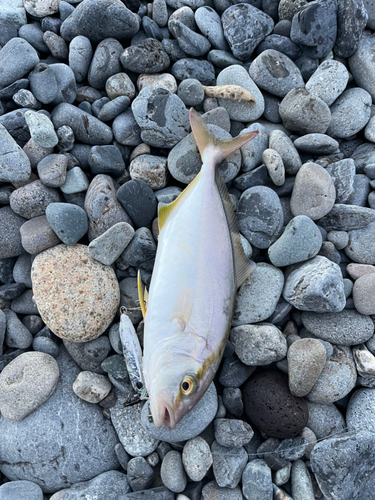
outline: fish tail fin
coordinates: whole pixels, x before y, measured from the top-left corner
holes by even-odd
[[[191,127],[203,162],[207,148],[211,148],[211,154],[213,153],[212,148],[213,146],[215,150],[217,163],[219,163],[256,136],[260,131],[256,131],[250,132],[226,141],[219,141],[210,131],[200,115],[191,107],[189,114]]]

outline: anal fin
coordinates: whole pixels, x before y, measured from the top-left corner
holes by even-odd
[[[235,275],[235,280],[237,288],[241,286],[248,276],[252,273],[255,268],[256,264],[246,258],[242,245],[237,221],[227,189],[217,169],[215,172],[215,179],[223,205],[224,210],[227,220],[231,239],[233,255]]]

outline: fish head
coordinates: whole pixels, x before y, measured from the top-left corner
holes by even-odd
[[[151,413],[155,427],[160,428],[163,424],[172,430],[188,412],[196,405],[203,395],[212,381],[217,369],[221,356],[218,360],[211,363],[209,358],[202,362],[195,359],[187,355],[175,354],[173,362],[165,363],[165,355],[159,358],[160,362],[157,370],[153,372],[155,375],[149,386],[149,400]]]

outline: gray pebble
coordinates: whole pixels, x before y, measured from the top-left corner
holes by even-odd
[[[23,248],[21,242],[21,238],[20,229],[26,220],[14,213],[10,207],[6,206],[0,209],[0,259],[4,259],[12,257],[17,257],[23,253]]]
[[[141,180],[130,180],[121,186],[118,190],[116,194],[119,201],[136,225],[141,227],[146,226],[152,221],[155,215],[157,206],[157,200],[153,191],[145,181]]]
[[[30,183],[13,191],[10,197],[10,205],[13,211],[24,218],[29,219],[45,214],[46,209],[49,204],[57,202],[60,200],[60,196],[57,190],[53,188],[45,186],[39,179]]]
[[[237,356],[233,355],[233,356],[224,359],[219,375],[219,383],[225,387],[238,387],[242,385],[250,376],[254,369],[255,368],[247,366],[240,362]]]
[[[118,116],[126,110],[130,103],[129,97],[125,96],[119,96],[110,101],[105,103],[98,113],[98,119],[105,122],[112,120]]]
[[[249,424],[241,420],[221,418],[216,418],[214,421],[215,439],[219,445],[230,448],[233,447],[239,448],[250,442],[254,434],[253,430]]]
[[[276,450],[276,454],[281,458],[288,460],[294,461],[302,458],[305,453],[306,446],[307,444],[304,438],[298,435],[297,437],[285,439],[283,440]]]
[[[79,482],[73,485],[68,489],[61,490],[62,496],[55,499],[52,497],[59,495],[60,491],[51,497],[54,500],[75,500],[80,497],[83,498],[99,498],[102,496],[109,500],[114,500],[131,491],[127,476],[121,472],[116,470],[110,470],[100,474],[88,481]]]
[[[11,309],[18,314],[38,314],[38,309],[33,299],[33,290],[27,290],[18,297],[12,300]]]
[[[341,271],[339,266],[326,258],[321,256],[317,256],[307,262],[296,265],[286,278],[283,294],[284,299],[298,309],[304,311],[312,311],[315,313],[335,313],[343,310],[346,302],[344,287]]]
[[[276,186],[282,186],[285,182],[285,170],[281,156],[275,150],[267,148],[269,149],[264,150],[262,155],[262,159],[264,164],[267,168],[268,174],[272,181]]]
[[[366,175],[362,174],[355,174],[353,180],[353,192],[347,202],[349,205],[364,206],[364,208],[367,204],[368,198],[371,190],[370,181]]]
[[[274,311],[281,294],[284,283],[284,278],[282,272],[277,268],[266,263],[259,263],[251,275],[246,280],[240,288],[238,292],[233,316],[232,325],[236,326],[260,322],[270,317]]]
[[[100,262],[106,265],[110,265],[117,260],[117,259],[125,249],[133,237],[134,233],[134,229],[126,222],[120,222],[110,227],[105,233],[92,240],[90,244],[89,243],[88,251],[91,256]]]
[[[119,41],[113,38],[107,38],[100,42],[95,50],[87,76],[89,85],[96,89],[104,89],[108,78],[120,72],[121,70],[120,56],[123,51],[123,47]]]
[[[6,333],[5,342],[8,347],[22,349],[26,349],[31,345],[32,341],[32,336],[30,332],[23,324],[17,316],[16,313],[8,309],[4,309],[4,313],[6,317]]]
[[[264,99],[261,92],[250,76],[243,66],[237,65],[233,65],[222,70],[217,77],[216,85],[239,85],[252,94],[255,99],[255,104],[244,101],[243,100],[239,102],[220,98],[218,99],[219,105],[227,109],[228,112],[231,119],[242,122],[252,122],[258,119],[264,112]],[[246,3],[246,7],[253,7]],[[229,8],[226,12],[230,10]]]
[[[260,132],[253,139],[241,147],[242,163],[242,168],[243,172],[247,172],[252,170],[262,164],[262,155],[264,151],[268,146],[268,135],[265,129],[261,124],[257,123],[253,123],[242,130],[239,135],[258,130]]]
[[[348,202],[354,191],[355,168],[355,164],[353,159],[349,158],[345,158],[331,164],[327,166],[326,170],[332,178],[335,186],[336,192],[336,203],[344,203]]]
[[[287,350],[287,346],[285,338],[277,327],[270,324],[262,324],[258,325],[243,325],[232,328],[230,336],[231,340],[234,345],[236,354],[244,364],[252,366],[259,366],[266,365],[281,360],[286,356]]]
[[[25,222],[20,229],[22,245],[27,252],[33,255],[41,252],[61,242],[50,226],[45,215],[42,215]]]
[[[318,228],[310,218],[304,215],[299,215],[291,220],[286,227],[285,230],[279,239],[269,247],[268,252],[269,257],[272,264],[278,267],[282,267],[304,261],[313,257],[319,252],[322,242],[322,237]]]
[[[11,500],[27,498],[29,500],[43,500],[43,491],[40,486],[35,483],[31,481],[25,480],[13,480],[0,486],[0,497],[4,500]]]
[[[62,192],[67,195],[70,194],[80,193],[87,190],[89,186],[89,182],[87,177],[80,167],[75,167],[67,171],[66,176],[65,182],[60,187]]]
[[[136,230],[131,240],[121,255],[121,259],[129,266],[137,267],[143,263],[149,261],[155,257],[156,249],[156,245],[150,230],[144,227],[142,227]]]
[[[115,118],[112,125],[113,129],[113,133],[115,138],[120,144],[128,146],[136,146],[142,143],[141,134],[141,129],[138,124],[131,109],[127,109],[122,113]]]
[[[349,231],[349,243],[345,250],[346,255],[355,262],[366,264],[375,264],[375,246],[374,233],[375,223],[372,222],[362,229],[353,229]]]
[[[174,450],[167,453],[162,462],[161,471],[161,478],[165,486],[170,490],[176,493],[180,493],[185,489],[187,482],[186,474],[183,467],[181,454],[177,451]]]
[[[292,394],[298,397],[302,397],[310,392],[320,375],[326,362],[326,352],[325,348],[319,340],[310,338],[297,340],[289,347],[287,356],[288,364],[289,387]]]
[[[154,473],[153,469],[147,462],[144,457],[136,457],[131,459],[128,463],[127,468],[127,478],[129,482],[130,486],[133,491],[139,491],[147,489],[151,484],[153,479]]]
[[[160,156],[145,154],[144,155],[140,155],[133,159],[129,166],[130,177],[134,180],[140,180],[144,181],[153,189],[160,189],[165,187],[167,183],[167,158]]]
[[[302,88],[295,88],[288,93],[280,103],[279,112],[285,127],[289,130],[298,134],[321,133],[325,133],[330,125],[331,119],[331,111],[325,102],[321,99],[311,94],[306,90]]]
[[[217,481],[211,481],[204,486],[202,490],[202,500],[242,500],[243,496],[241,492],[241,488],[238,486],[234,488],[225,488],[218,486]]]
[[[0,87],[3,88],[13,83],[31,71],[39,62],[39,58],[36,51],[24,38],[14,37],[8,41],[0,51],[0,65],[3,70],[0,76]]]
[[[163,72],[170,64],[170,59],[167,53],[163,48],[162,43],[153,38],[148,38],[140,42],[125,49],[120,56],[120,60],[123,67],[128,70],[138,73],[154,74]]]
[[[12,98],[17,105],[27,108],[37,110],[41,108],[41,104],[29,90],[24,89],[20,89],[16,94],[14,94]]]
[[[59,60],[68,60],[68,47],[65,41],[62,37],[51,31],[45,31],[43,36],[43,40],[46,45],[49,49],[53,56],[55,58]]]
[[[241,60],[246,60],[250,58],[254,50],[257,46],[265,37],[271,33],[274,25],[272,18],[252,5],[248,4],[234,5],[226,9],[222,17],[222,23],[224,31],[224,35],[229,45],[234,56]]]
[[[214,65],[221,69],[223,69],[229,66],[234,65],[242,64],[242,62],[234,57],[231,53],[221,50],[214,49],[210,51],[207,55],[207,60]]]
[[[373,99],[375,96],[375,69],[372,63],[373,56],[375,52],[375,38],[371,31],[365,31],[363,36],[359,42],[357,51],[354,52],[348,60],[350,70],[357,85],[369,92]]]
[[[305,328],[319,338],[341,345],[346,346],[354,345],[364,342],[370,338],[374,331],[374,326],[369,317],[363,316],[353,310],[344,310],[337,313],[331,313],[321,314],[313,312],[303,312],[302,319]]]
[[[245,450],[243,447],[237,448],[230,448],[221,446],[215,441],[211,448],[213,460],[213,472],[216,482],[220,487],[235,488],[239,483],[248,458]]]
[[[262,52],[252,63],[249,70],[250,76],[258,86],[273,95],[284,97],[291,90],[297,87],[304,87],[303,79],[300,71],[290,58],[278,50],[268,49]]]
[[[187,440],[197,436],[210,424],[215,417],[218,406],[216,389],[214,384],[211,384],[204,395],[193,409],[183,417],[183,419],[176,425],[174,429],[170,429],[163,425],[160,429],[156,428],[154,424],[150,422],[148,416],[150,415],[149,402],[146,403],[142,412],[142,424],[149,434],[156,439],[160,439],[167,442],[174,443]]]
[[[105,84],[106,93],[111,100],[115,99],[117,97],[125,96],[132,100],[135,95],[135,86],[130,78],[127,73],[118,73],[109,77]]]
[[[311,466],[320,488],[326,498],[339,498],[343,500],[350,500],[356,498],[362,498],[363,489],[372,471],[372,466],[374,459],[374,434],[366,430],[356,432],[351,432],[343,436],[333,437],[325,440],[317,444],[311,454]]]
[[[363,430],[374,431],[375,400],[375,391],[369,387],[365,389],[358,389],[351,397],[348,404],[346,421],[350,431],[358,431]]]
[[[182,454],[182,463],[189,478],[193,481],[201,481],[205,476],[212,464],[212,456],[210,448],[206,441],[202,437],[198,436],[189,440],[184,446]]]
[[[308,428],[312,430],[318,439],[320,440],[336,433],[345,432],[345,420],[339,410],[333,403],[318,403],[307,400],[308,409],[309,411]]]
[[[339,97],[346,88],[349,78],[349,74],[345,66],[341,62],[334,60],[327,60],[322,62],[312,76],[311,76],[306,84],[306,89],[313,95],[320,98],[329,106],[331,106],[335,100]]]
[[[335,102],[331,108],[332,117],[327,132],[331,136],[339,138],[348,138],[360,131],[368,122],[370,118],[370,107],[372,102],[371,95],[365,90],[361,88],[353,88],[345,91]]]
[[[181,82],[178,88],[177,96],[183,101],[186,106],[195,106],[203,102],[205,94],[202,85],[198,80],[194,79],[186,79]]]
[[[207,5],[198,8],[195,12],[195,20],[201,33],[207,38],[214,48],[220,50],[224,51],[228,51],[228,45],[225,39],[220,17],[218,13],[211,7]]]
[[[294,144],[296,148],[302,151],[318,155],[323,154],[328,154],[333,153],[338,150],[339,146],[338,142],[334,139],[324,134],[312,133],[300,137],[295,140]]]
[[[70,67],[68,65],[61,63],[52,64],[48,65],[44,63],[39,63],[29,75],[30,85],[30,89],[38,100],[45,104],[50,103],[54,105],[62,103],[72,103],[76,98],[76,84],[74,74]]]
[[[226,387],[223,389],[222,401],[227,410],[233,415],[237,417],[242,417],[244,406],[243,408],[242,394],[240,388]]]
[[[70,245],[76,244],[88,231],[88,224],[86,212],[81,207],[67,203],[50,203],[46,209],[46,216],[49,223],[53,230],[63,243]]]
[[[157,24],[160,28],[165,27],[167,24],[168,18],[168,14],[167,5],[165,1],[166,0],[155,0],[154,4],[153,2],[153,7],[152,18]]]
[[[242,476],[242,490],[246,500],[272,500],[273,496],[273,491],[271,470],[263,459],[256,459],[251,461],[247,464]]]
[[[59,376],[59,368],[54,358],[45,353],[33,352],[28,352],[19,356],[6,366],[0,375],[1,411],[4,418],[11,421],[18,421],[23,419],[29,414],[45,402],[52,394],[55,389]]]
[[[69,45],[69,65],[73,72],[77,83],[83,82],[86,78],[91,61],[93,52],[90,40],[86,36],[78,35],[72,39]]]
[[[311,479],[309,472],[305,464],[302,460],[298,460],[292,463],[291,480],[291,491],[293,496],[293,500],[315,500],[315,497]]]
[[[0,182],[22,182],[27,180],[31,173],[31,167],[29,159],[25,153],[12,137],[4,126],[0,123]]]
[[[361,241],[362,237],[368,240],[367,227],[371,225],[375,220],[375,210],[363,207],[359,207],[351,205],[339,204],[335,204],[330,212],[326,216],[319,220],[319,225],[328,231],[334,230],[343,231],[357,230],[360,232],[353,232],[353,241],[356,240]],[[362,245],[358,245],[357,249],[362,251],[366,250]],[[370,247],[370,256],[371,254],[371,245]],[[358,261],[357,258],[354,260]]]
[[[58,345],[51,339],[47,337],[41,336],[37,337],[34,337],[33,341],[32,346],[35,352],[36,351],[41,352],[49,355],[56,359],[58,356],[60,351]]]
[[[189,130],[188,117],[188,113],[185,106],[179,97],[162,88],[149,89],[151,88],[143,88],[132,104],[132,109],[135,118],[141,129],[141,138],[147,144],[158,147],[167,147],[171,148],[187,135]],[[152,107],[153,111],[146,111]]]
[[[314,386],[307,396],[308,400],[319,403],[332,403],[346,396],[355,386],[357,378],[357,372],[350,348],[345,346],[337,346],[333,345],[333,355],[329,357],[320,376]]]
[[[39,177],[41,181],[45,186],[54,187],[60,187],[65,183],[66,179],[66,175],[68,163],[67,157],[61,154],[52,154],[48,155],[39,162],[37,168]]]
[[[188,55],[194,57],[202,57],[209,51],[211,47],[210,43],[206,37],[195,32],[187,26],[180,21],[175,19],[170,19],[168,24],[169,28],[173,35],[177,40],[181,49]]]
[[[286,172],[291,175],[297,173],[300,168],[302,164],[299,154],[293,143],[289,137],[285,133],[280,130],[273,130],[270,135],[269,140],[269,148],[273,149],[278,152],[282,159]]]
[[[183,80],[189,78],[194,78],[200,81],[204,85],[213,85],[215,82],[215,77],[214,66],[209,62],[204,60],[200,60],[192,58],[186,58],[184,54],[182,53],[183,58],[176,61],[171,68],[171,72],[174,77],[179,80]]]
[[[54,129],[54,127],[51,121],[47,116],[42,113],[38,113],[30,110],[25,113],[25,119],[30,131],[31,137],[35,143],[42,147],[49,148],[56,146],[58,143],[58,138]]]
[[[64,339],[64,345],[68,352],[72,358],[82,370],[98,373],[102,373],[101,364],[107,357],[111,347],[107,336],[102,336],[86,343],[71,342]]]
[[[81,371],[76,379],[73,384],[73,389],[74,393],[82,399],[90,403],[98,403],[108,395],[111,389],[111,384],[107,377],[99,374],[87,371]]]
[[[23,318],[22,322],[30,332],[34,335],[42,329],[44,324],[40,316],[36,315],[28,315]]]
[[[322,166],[310,162],[304,164],[300,169],[297,174],[293,189],[291,201],[291,209],[294,216],[301,215],[305,215],[309,217],[313,220],[319,219],[328,213],[332,208],[335,202],[336,194],[335,188],[331,177]]]
[[[121,177],[125,171],[125,164],[120,150],[114,145],[105,145],[103,146],[93,146],[88,157],[88,161],[92,174],[96,175],[99,174],[105,174],[110,175],[114,178]]]

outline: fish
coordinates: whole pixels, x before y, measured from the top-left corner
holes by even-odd
[[[236,218],[226,187],[217,169],[220,162],[257,135],[258,131],[250,132],[227,141],[218,141],[211,133],[199,114],[192,108],[189,113],[191,127],[203,162],[201,170],[176,200],[167,205],[159,205],[158,214],[159,235],[154,267],[149,288],[146,309],[141,285],[139,299],[144,315],[144,339],[143,372],[149,399],[151,415],[155,426],[159,428],[165,425],[171,429],[197,404],[211,383],[219,366],[230,329],[237,289],[253,271],[255,264],[246,258],[242,246]]]

